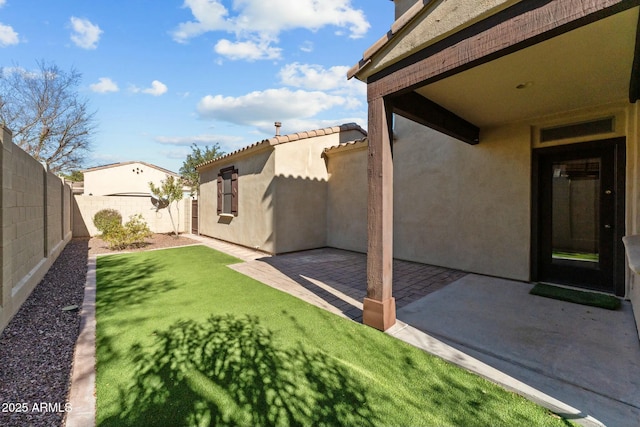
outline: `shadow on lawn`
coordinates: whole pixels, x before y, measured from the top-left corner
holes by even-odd
[[[277,347],[269,330],[261,326],[257,317],[211,316],[206,322],[185,321],[177,322],[168,329],[157,333],[157,344],[151,352],[140,347],[132,348],[135,355],[134,387],[120,391],[120,406],[124,412],[102,422],[100,426],[141,425],[239,425],[243,426],[302,425],[348,425],[369,426],[375,424],[376,418],[367,402],[364,389],[339,362],[323,353],[307,351],[300,347],[286,350]]]
[[[123,258],[119,255],[98,258],[97,278],[97,292],[96,307],[98,314],[110,315],[117,310],[125,310],[131,307],[153,299],[160,294],[176,289],[176,284],[171,280],[157,280],[155,273],[161,268],[165,268],[159,264],[149,259],[132,258]]]
[[[152,300],[164,293],[175,289],[177,285],[171,280],[158,280],[153,278],[155,273],[161,268],[160,264],[148,259],[142,260],[138,257],[124,257],[118,255],[98,258],[96,298],[96,317],[99,324],[104,318],[109,318],[108,323],[117,326],[118,333],[135,327],[136,323],[143,321],[147,318],[132,319],[129,315],[123,320],[117,315],[123,311],[128,311],[136,306]],[[123,356],[116,351],[114,343],[118,338],[117,334],[97,333],[96,338],[97,357],[100,363],[106,363]]]

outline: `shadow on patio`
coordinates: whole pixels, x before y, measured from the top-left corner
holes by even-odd
[[[362,302],[366,295],[366,254],[330,248],[323,248],[262,258],[242,264],[232,265],[233,269],[286,292],[290,293],[320,307],[349,318],[358,322],[362,322]],[[396,300],[396,307],[399,309],[427,295],[440,289],[466,275],[466,273],[454,270],[406,261],[394,260],[394,296]]]

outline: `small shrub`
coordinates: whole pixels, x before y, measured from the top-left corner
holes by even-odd
[[[115,227],[122,226],[122,216],[117,210],[113,209],[103,209],[98,212],[94,215],[93,220],[94,224],[99,231],[103,234],[108,233],[108,231]]]
[[[134,247],[140,247],[145,243],[145,239],[151,236],[152,233],[143,218],[141,214],[131,215],[128,222],[123,225],[111,226],[101,236],[109,245],[110,249],[119,250]]]

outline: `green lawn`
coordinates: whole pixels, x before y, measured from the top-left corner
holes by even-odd
[[[97,420],[99,426],[262,425],[417,426],[422,425],[561,426],[569,423],[516,395],[380,332],[329,313],[242,275],[226,266],[239,260],[202,246],[193,246],[168,250],[98,257],[97,268]]]

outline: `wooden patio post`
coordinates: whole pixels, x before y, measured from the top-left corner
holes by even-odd
[[[388,329],[396,323],[395,301],[392,294],[393,232],[393,174],[391,112],[385,102],[384,98],[369,99],[368,118],[368,234],[367,267],[367,296],[364,300],[363,309],[363,323],[367,325],[383,331]]]

